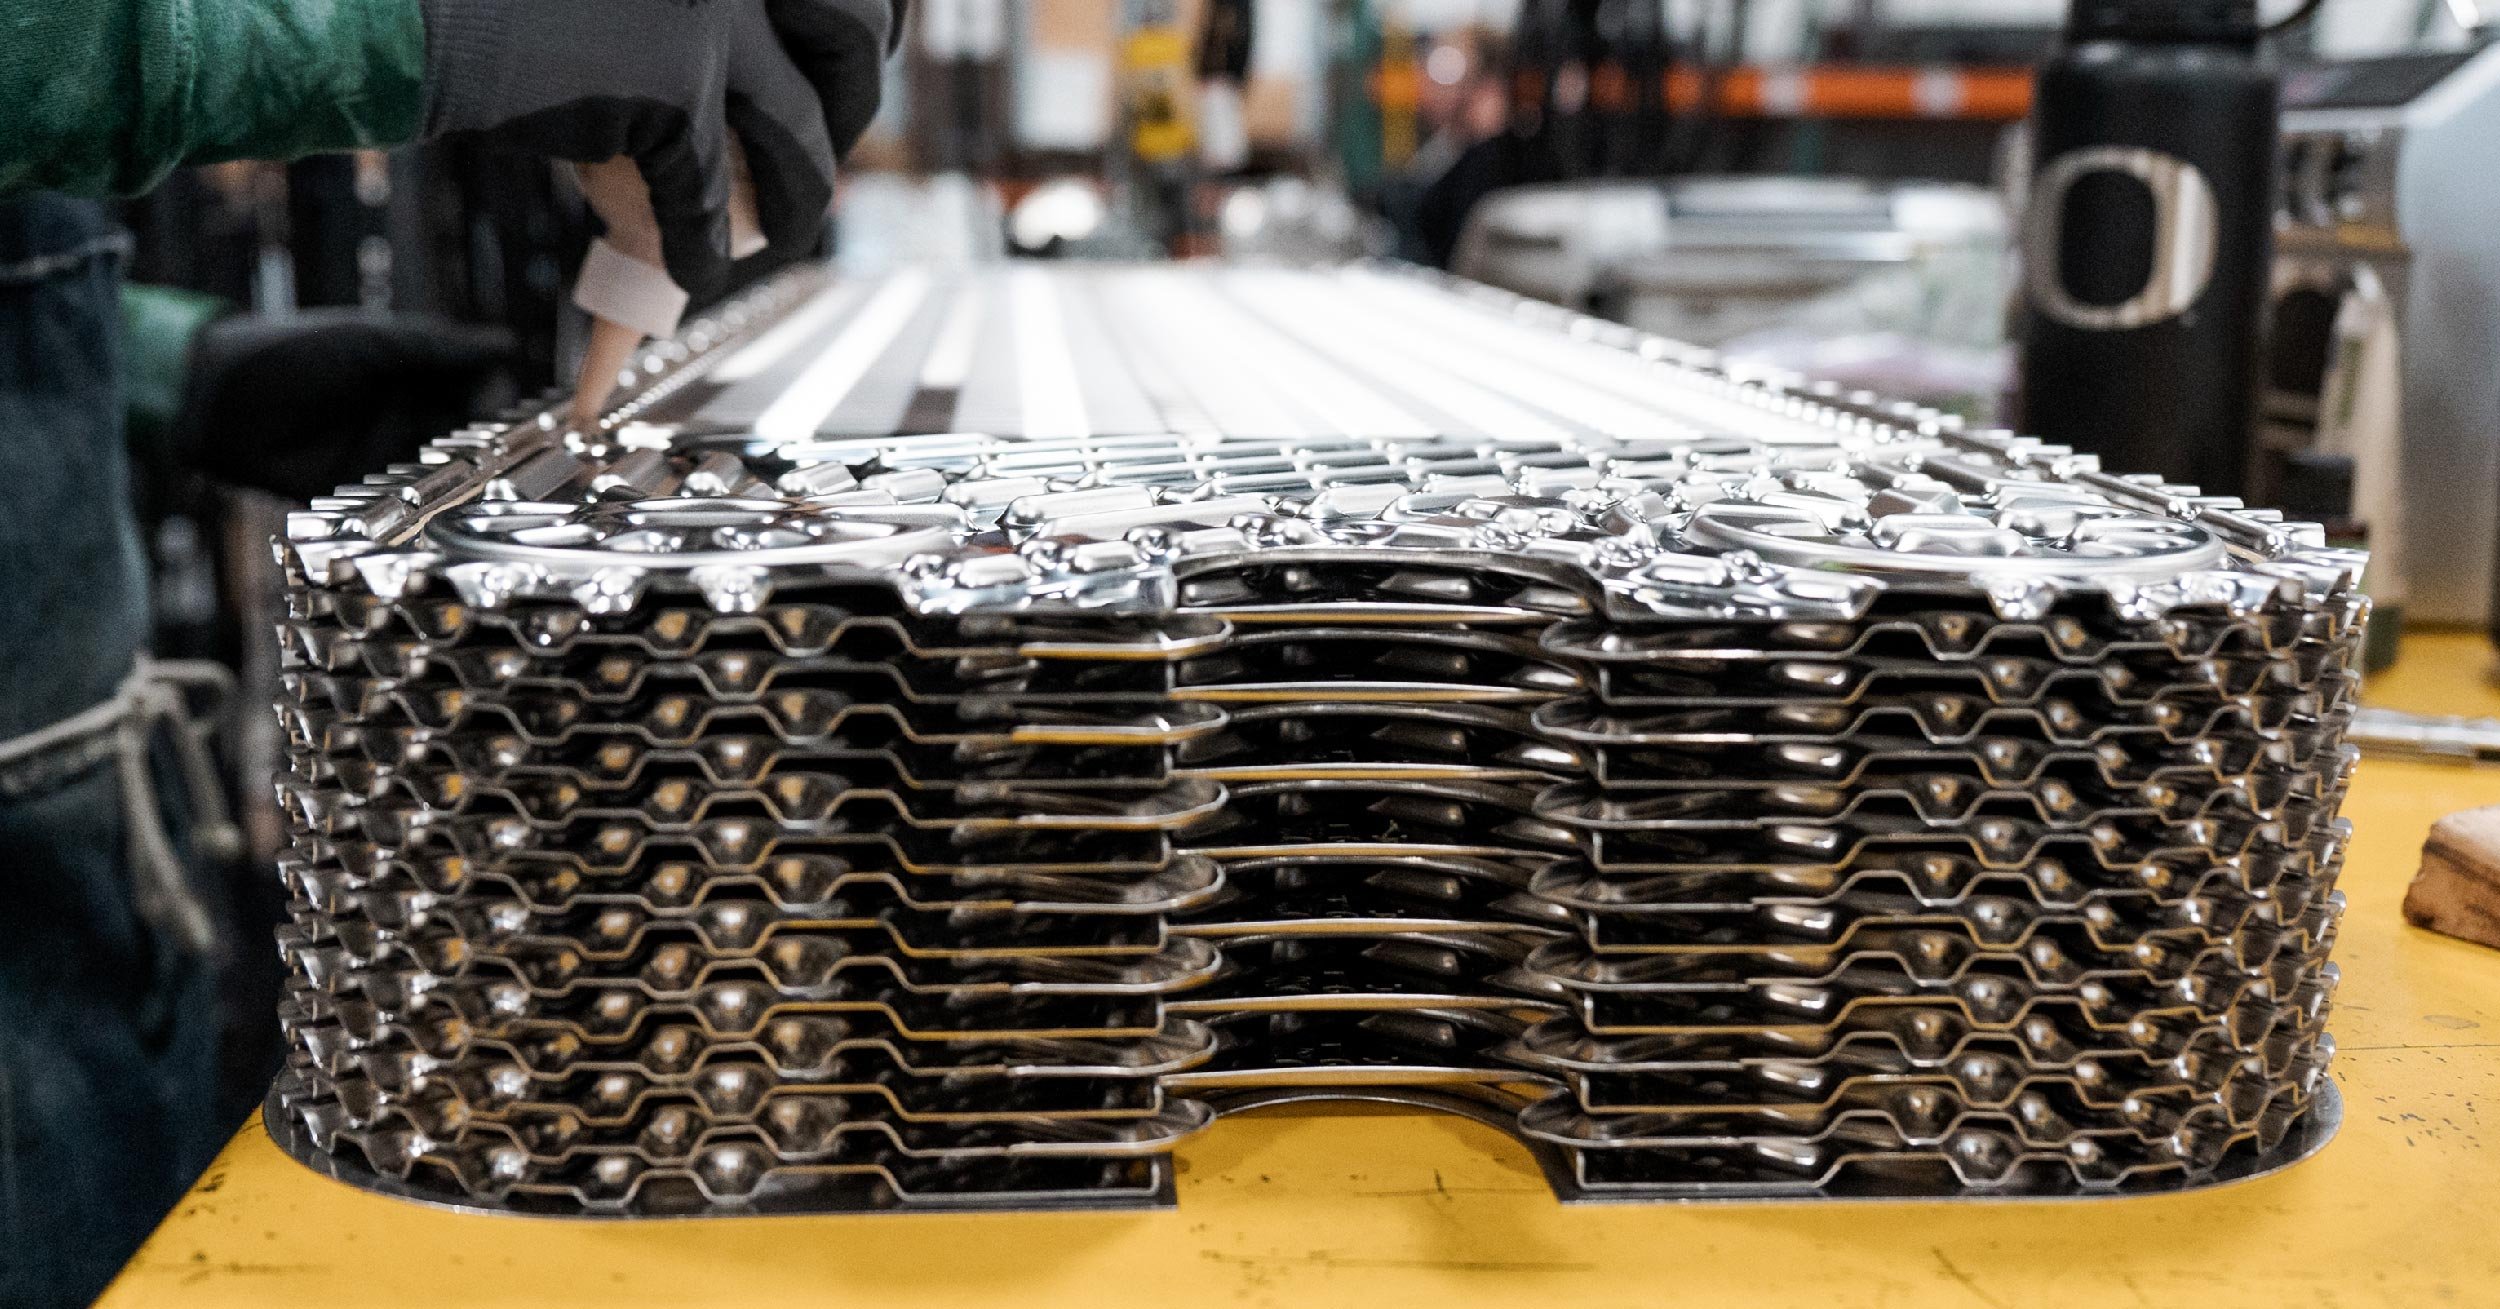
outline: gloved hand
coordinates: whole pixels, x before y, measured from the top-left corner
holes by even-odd
[[[903,0],[422,0],[428,43],[426,135],[467,134],[579,164],[628,155],[638,162],[651,192],[669,272],[699,302],[713,298],[726,283],[732,258],[726,210],[730,187],[727,143],[734,130],[748,154],[768,249],[757,259],[791,259],[815,238],[831,200],[836,161],[866,128],[880,101],[880,65],[899,29]]]

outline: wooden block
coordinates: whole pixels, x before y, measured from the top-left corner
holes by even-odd
[[[2500,948],[2500,805],[2451,814],[2434,825],[2425,844],[2421,866],[2406,895],[2402,908],[2408,923],[2481,945]]]

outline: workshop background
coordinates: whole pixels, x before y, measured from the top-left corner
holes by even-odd
[[[1984,425],[2023,421],[2020,252],[2036,69],[2058,46],[2067,0],[916,0],[879,119],[850,159],[825,249],[844,273],[997,262],[1219,256],[1300,261],[1406,259],[1718,351],[1725,358],[1936,406]],[[122,211],[130,232],[131,437],[155,577],[157,654],[225,662],[238,677],[215,747],[245,842],[230,863],[226,1117],[255,1113],[280,1062],[278,957],[266,944],[286,913],[272,865],[286,840],[266,785],[284,749],[266,705],[276,696],[279,577],[267,544],[296,503],[404,458],[422,441],[549,391],[570,375],[586,331],[567,294],[595,226],[572,185],[546,164],[453,143],[389,152],[188,169]],[[2410,707],[2483,708],[2500,499],[2500,317],[2500,240],[2491,235],[2488,143],[2500,121],[2500,85],[2477,0],[2329,0],[2269,43],[2286,76],[2275,230],[2243,492],[2374,550],[2370,666],[2440,690]],[[2381,721],[2384,748],[2468,758],[2500,749],[2474,722]],[[2441,114],[2384,158],[2367,143],[2432,98]]]

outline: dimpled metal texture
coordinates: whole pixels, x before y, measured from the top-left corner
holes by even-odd
[[[1516,1135],[1566,1199],[2113,1196],[2201,1186],[2280,1167],[2332,1131],[2328,1014],[2364,561],[2308,526],[1914,407],[1731,369],[1703,352],[1402,268],[1055,266],[773,282],[647,354],[595,432],[534,418],[468,430],[295,516],[277,549],[293,583],[284,627],[290,1064],[268,1102],[272,1131],[308,1164],[392,1193],[489,1210],[625,1216],[1168,1204],[1174,1145],[1228,1111],[1337,1096],[1466,1113]]]

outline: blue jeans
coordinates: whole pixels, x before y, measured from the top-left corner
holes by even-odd
[[[148,906],[133,873],[124,794],[112,754],[88,745],[0,767],[0,1307],[81,1306],[95,1297],[213,1154],[232,1125],[215,1120],[218,1017],[213,961]],[[132,514],[120,420],[116,299],[122,244],[107,216],[90,204],[39,196],[0,204],[0,742],[34,733],[111,698],[146,644],[146,578]],[[155,760],[174,848],[188,857],[169,761]]]

